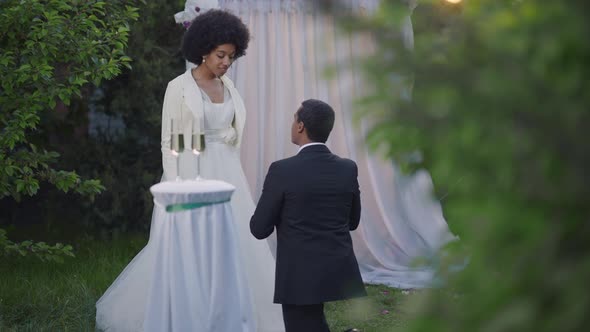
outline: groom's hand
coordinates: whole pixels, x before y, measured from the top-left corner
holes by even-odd
[[[268,173],[265,180],[261,196],[254,213],[250,221],[250,229],[252,234],[258,239],[264,239],[271,235],[274,230],[275,225],[279,223],[283,202],[283,193],[280,187],[280,178],[278,174],[280,173],[277,169],[276,162],[270,165]]]

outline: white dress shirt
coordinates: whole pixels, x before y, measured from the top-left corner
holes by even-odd
[[[325,145],[323,146],[327,145],[325,143],[317,142],[311,142],[313,143],[309,143],[304,145],[299,148],[298,153],[305,148],[309,146],[316,145]]]

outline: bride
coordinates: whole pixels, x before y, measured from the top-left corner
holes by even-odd
[[[248,29],[238,17],[222,10],[210,10],[194,18],[184,37],[182,51],[187,61],[198,64],[197,68],[193,68],[169,82],[165,95],[162,116],[162,141],[163,181],[174,180],[178,175],[183,179],[195,178],[199,167],[201,177],[226,181],[236,187],[231,202],[243,264],[248,282],[258,332],[273,332],[284,331],[281,307],[272,303],[275,268],[274,259],[267,243],[250,236],[249,221],[255,207],[240,163],[239,150],[245,123],[245,111],[244,104],[232,81],[224,75],[235,60],[244,55],[250,38]],[[155,255],[149,242],[145,248],[138,254],[97,302],[97,328],[108,331],[141,331],[147,287],[146,274]],[[200,166],[187,152],[179,156],[180,174],[177,174],[175,158],[170,150],[171,119],[183,117],[199,119],[205,139],[205,145],[200,157]]]

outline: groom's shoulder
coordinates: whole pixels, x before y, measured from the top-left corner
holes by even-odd
[[[275,161],[273,164],[277,164],[286,165],[292,163],[296,163],[302,161],[301,154],[296,154],[296,155]],[[356,162],[350,159],[341,157],[333,153],[329,153],[331,159],[341,163],[344,164],[351,166],[356,166]]]
[[[272,162],[269,168],[273,170],[274,171],[278,171],[286,169],[290,169],[293,167],[298,167],[296,166],[300,161],[297,157],[297,155],[294,156],[282,159]]]
[[[354,160],[347,158],[338,157],[342,163],[352,167],[356,167],[356,162]]]
[[[351,159],[340,157],[334,154],[333,155],[337,160],[339,164],[340,165],[345,168],[348,169],[357,169],[357,165],[356,162]]]
[[[330,154],[331,158],[331,160],[336,162],[342,165],[344,165],[352,167],[352,166],[356,167],[356,162],[351,159],[343,157],[331,152]]]
[[[285,167],[292,164],[297,161],[297,155],[294,156],[278,160],[273,162],[273,163],[270,165],[278,168]]]

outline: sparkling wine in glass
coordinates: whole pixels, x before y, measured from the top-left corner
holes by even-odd
[[[171,136],[171,150],[178,154],[182,153],[184,150],[184,138],[182,133],[172,133]]]
[[[202,134],[193,133],[191,139],[191,149],[192,153],[196,156],[197,160],[197,175],[195,180],[199,181],[203,179],[200,175],[200,155],[203,150],[204,146],[204,135]]]
[[[176,168],[177,172],[176,181],[181,181],[180,173],[179,160],[179,156],[184,150],[184,138],[182,134],[180,128],[180,120],[176,119],[171,119],[171,139],[170,148],[173,154],[176,158]]]

